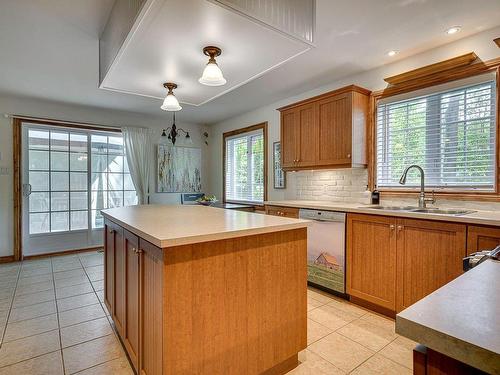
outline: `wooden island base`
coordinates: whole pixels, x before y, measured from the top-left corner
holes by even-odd
[[[150,375],[209,374],[284,374],[298,365],[297,354],[307,346],[307,289],[306,228],[278,231],[270,233],[170,247],[160,249],[106,218],[105,230],[105,301],[122,342],[137,373]]]

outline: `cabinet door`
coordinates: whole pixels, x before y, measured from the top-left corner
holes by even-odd
[[[317,156],[318,136],[316,116],[316,106],[315,102],[310,104],[304,105],[297,108],[297,117],[299,124],[299,132],[298,155],[296,166],[299,167],[308,167],[317,165]]]
[[[126,316],[126,276],[124,242],[124,235],[122,227],[116,227],[115,232],[115,250],[114,255],[115,259],[114,268],[114,277],[113,281],[114,285],[114,301],[113,320],[117,330],[121,337],[124,338],[124,332]]]
[[[351,163],[352,133],[352,129],[351,92],[338,95],[322,100],[318,102],[318,130],[319,134],[318,165],[339,165]]]
[[[298,157],[297,151],[299,138],[299,132],[300,128],[298,123],[297,114],[298,112],[294,109],[290,109],[281,113],[281,136],[282,168],[291,168],[295,167],[296,161]]]
[[[347,294],[356,297],[391,310],[395,310],[396,294],[396,253],[395,218],[371,215],[348,214],[347,227]]]
[[[462,274],[463,270],[462,260],[466,253],[466,225],[422,220],[398,219],[397,227],[398,290],[397,307],[398,312],[411,305]]]
[[[475,252],[485,250],[491,250],[500,244],[500,228],[487,227],[473,226],[468,226],[467,245],[467,254],[469,255]]]
[[[140,346],[139,375],[161,375],[163,370],[163,305],[162,293],[163,287],[163,250],[140,238],[140,305]]]
[[[123,341],[136,372],[138,367],[139,349],[139,290],[140,272],[139,263],[140,259],[139,252],[139,240],[137,236],[125,230],[124,231],[125,268],[126,302],[126,317]]]
[[[110,314],[113,314],[114,310],[114,274],[115,252],[115,227],[113,223],[105,219],[104,238],[104,249],[105,253],[104,260],[104,296],[105,304]]]

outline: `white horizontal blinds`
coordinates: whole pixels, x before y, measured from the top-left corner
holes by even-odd
[[[418,164],[424,168],[426,186],[436,188],[494,190],[495,184],[496,101],[495,94],[495,81],[488,77],[487,81],[479,82],[402,100],[382,102],[377,108],[377,187],[401,187],[398,182],[403,170],[411,164]],[[407,186],[417,186],[421,183],[418,174],[414,171],[408,174]]]
[[[264,199],[264,142],[262,129],[237,135],[225,139],[226,156],[225,161],[225,200],[232,202],[255,203],[262,203]]]

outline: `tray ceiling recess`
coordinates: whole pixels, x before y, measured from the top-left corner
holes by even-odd
[[[264,2],[257,0],[117,0],[100,40],[100,88],[163,100],[166,95],[163,82],[174,82],[179,86],[174,92],[179,101],[185,105],[200,106],[245,84],[307,51],[313,46],[315,0],[271,0]],[[222,54],[216,59],[227,81],[224,86],[212,87],[202,85],[198,81],[208,60],[203,53],[203,47],[214,45],[222,48]]]

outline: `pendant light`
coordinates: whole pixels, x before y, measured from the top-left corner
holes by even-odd
[[[164,83],[164,85],[163,85],[168,91],[167,95],[164,100],[163,104],[161,107],[162,110],[169,111],[180,111],[182,108],[179,103],[173,92],[173,90],[177,88],[177,84],[168,82],[170,83]]]
[[[220,48],[213,46],[208,46],[203,49],[203,53],[207,56],[209,56],[209,60],[207,64],[204,69],[202,76],[199,80],[200,83],[209,86],[220,86],[226,84],[226,80],[223,76],[223,74],[216,61],[215,57],[220,56],[222,52]]]
[[[180,132],[184,133],[184,142],[189,145],[193,144],[193,141],[188,131],[185,130],[176,126],[175,111],[173,114],[173,122],[171,126],[165,129],[163,129],[161,136],[161,143],[163,144],[167,144],[169,140],[174,145],[175,145],[177,138],[181,135]]]

